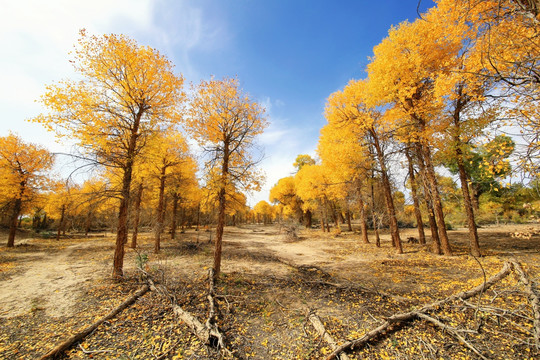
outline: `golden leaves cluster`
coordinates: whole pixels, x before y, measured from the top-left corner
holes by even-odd
[[[31,199],[36,195],[38,191],[44,190],[49,184],[47,173],[52,168],[54,161],[54,156],[44,148],[38,145],[24,142],[19,136],[10,133],[8,136],[0,137],[0,177],[2,185],[0,188],[0,203],[6,203],[18,198],[24,202]]]
[[[48,87],[40,102],[51,111],[32,120],[40,123],[60,137],[65,136],[75,141],[87,153],[97,154],[102,161],[117,162],[128,150],[130,137],[134,134],[143,140],[157,130],[163,130],[179,123],[181,119],[181,109],[185,95],[182,89],[184,79],[173,72],[173,64],[156,50],[146,46],[140,46],[134,40],[122,35],[89,36],[81,30],[81,36],[73,54],[74,58],[72,62],[81,80],[64,80]]]

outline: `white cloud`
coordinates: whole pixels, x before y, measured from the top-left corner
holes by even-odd
[[[274,144],[279,143],[292,132],[288,129],[273,129],[269,128],[269,129],[259,136],[259,141],[261,145],[266,146],[270,146]]]
[[[29,125],[22,120],[35,116],[41,111],[41,106],[35,102],[45,90],[45,85],[66,78],[73,77],[73,71],[68,59],[68,54],[78,37],[79,30],[84,27],[92,34],[113,32],[123,26],[132,29],[136,27],[140,29],[151,27],[152,17],[152,0],[122,0],[116,1],[102,0],[84,1],[62,0],[40,1],[40,0],[5,1],[2,6],[2,17],[0,23],[0,46],[3,50],[3,55],[0,61],[0,76],[2,83],[0,90],[0,107],[4,110],[0,122],[0,137],[11,131],[17,132],[27,140],[48,145],[52,142],[52,135],[48,134],[38,125]]]
[[[141,44],[152,46],[170,58],[187,80],[198,81],[200,77],[191,54],[194,49],[208,51],[226,45],[227,32],[223,23],[207,16],[194,2],[165,0],[95,0],[91,1],[71,0],[22,0],[3,2],[0,20],[0,48],[4,49],[0,62],[0,78],[2,82],[0,89],[0,106],[3,112],[0,121],[0,137],[11,131],[18,133],[28,141],[40,143],[47,146],[53,142],[53,136],[37,124],[28,125],[24,120],[38,115],[44,109],[36,102],[45,90],[45,86],[67,78],[77,77],[69,61],[69,54],[78,38],[80,29],[85,28],[90,35],[98,35],[106,33],[121,33],[135,39]]]
[[[203,77],[199,70],[193,52],[205,52],[212,56],[212,52],[227,46],[230,36],[225,22],[207,9],[202,9],[198,3],[191,1],[164,0],[158,1],[154,11],[153,26],[151,34],[151,41],[157,41],[155,45],[168,56],[176,64],[178,71],[182,73],[187,80],[197,82]]]
[[[278,99],[278,100],[275,101],[276,108],[277,107],[282,107],[286,105],[284,101]]]

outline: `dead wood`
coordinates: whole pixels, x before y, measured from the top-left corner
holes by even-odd
[[[512,267],[509,262],[505,262],[501,270],[486,281],[472,289],[467,291],[457,293],[446,298],[424,306],[418,310],[402,313],[395,314],[387,318],[385,322],[376,328],[368,332],[361,337],[347,342],[339,346],[330,354],[326,358],[326,360],[336,359],[340,352],[356,348],[360,348],[373,339],[384,334],[392,326],[396,326],[405,322],[413,320],[417,318],[419,313],[425,314],[435,310],[439,307],[443,305],[459,299],[467,299],[477,295],[483,292],[487,289],[507,276],[511,271]]]
[[[110,311],[107,315],[91,325],[85,328],[81,331],[75,334],[57,346],[46,354],[41,357],[40,360],[48,359],[52,359],[62,354],[66,350],[73,346],[76,343],[82,340],[96,329],[103,323],[113,318],[122,311],[134,303],[137,299],[143,295],[150,289],[148,285],[144,285],[132,295],[117,307]]]
[[[216,307],[214,285],[214,269],[210,269],[209,274],[209,292],[207,298],[209,302],[209,314],[205,325],[209,332],[209,342],[211,346],[221,349],[228,354],[232,355],[225,345],[223,336],[219,330],[217,325],[216,312]]]
[[[322,322],[316,313],[309,311],[308,318],[315,329],[319,334],[327,343],[330,346],[333,351],[338,347],[337,342],[333,338],[326,330]],[[337,358],[343,360],[350,360],[346,353],[343,352],[337,355]]]
[[[176,304],[172,306],[174,312],[191,330],[193,334],[199,338],[204,344],[208,344],[210,335],[209,334],[209,329],[204,325],[194,316],[190,313],[186,311]]]
[[[101,353],[114,352],[111,350],[88,350],[84,348],[81,344],[78,344],[78,346],[84,354],[96,354]]]
[[[485,360],[489,360],[483,355],[471,344],[462,336],[458,332],[457,330],[453,328],[446,325],[440,321],[432,317],[420,312],[415,315],[435,325],[445,331],[450,333],[460,341],[464,345],[472,351],[482,359]]]
[[[213,270],[212,268],[209,273],[209,292],[207,296],[209,303],[209,313],[207,321],[203,324],[199,319],[189,312],[185,310],[178,304],[175,296],[163,285],[156,285],[149,274],[140,269],[146,276],[150,289],[169,299],[172,304],[172,309],[174,313],[181,321],[185,323],[194,335],[205,345],[221,350],[232,357],[233,355],[232,351],[228,350],[225,344],[224,338],[216,323],[216,307]]]
[[[525,290],[527,294],[530,305],[533,311],[534,339],[536,348],[540,350],[540,297],[538,291],[537,285],[531,280],[520,264],[516,261],[511,261],[512,265],[520,280],[523,284],[525,286]]]

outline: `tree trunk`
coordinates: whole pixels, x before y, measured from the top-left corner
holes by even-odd
[[[468,223],[468,227],[470,247],[470,251],[472,255],[477,257],[481,256],[479,244],[479,240],[475,218],[473,208],[469,191],[468,186],[466,171],[463,162],[463,157],[459,146],[456,150],[459,174],[463,196],[464,206],[466,209]]]
[[[408,166],[410,182],[411,186],[411,193],[413,200],[415,216],[417,222],[417,226],[419,238],[419,244],[426,244],[424,228],[417,191],[417,186],[415,173],[411,155],[410,154],[409,149],[406,149],[405,154],[407,158],[408,162]]]
[[[362,239],[363,243],[369,243],[368,233],[367,222],[364,199],[363,201],[361,190],[361,186],[359,184],[358,189],[358,201],[360,216],[360,222]]]
[[[321,205],[320,208],[320,221],[321,229],[323,233],[326,231],[325,224],[325,213],[323,208],[322,206],[324,205]]]
[[[352,229],[351,218],[351,214],[350,210],[347,210],[346,213],[346,219],[349,233],[350,232],[354,231]]]
[[[423,150],[427,178],[430,186],[435,214],[437,222],[440,241],[443,254],[449,256],[453,254],[450,246],[445,223],[444,214],[436,177],[431,157],[431,151],[428,145],[421,145]]]
[[[222,240],[224,230],[225,220],[225,214],[226,206],[225,201],[226,191],[225,187],[222,187],[219,192],[218,197],[219,204],[218,207],[218,220],[216,228],[216,235],[214,255],[214,263],[213,267],[214,271],[214,277],[216,278],[219,276],[221,264]]]
[[[15,200],[12,213],[10,220],[10,226],[7,244],[7,247],[14,247],[14,242],[16,234],[19,216],[22,209],[22,201],[24,193],[26,189],[26,181],[21,181],[19,185],[19,192],[17,197]]]
[[[132,164],[128,168],[124,170],[124,173],[122,185],[122,196],[120,202],[118,221],[118,225],[115,251],[114,255],[113,272],[112,277],[118,278],[123,276],[123,263],[125,248],[124,250],[124,245],[127,239],[128,231],[127,225],[128,215],[128,208],[130,193],[130,187],[132,172]]]
[[[330,231],[330,218],[329,214],[328,214],[331,209],[326,198],[323,198],[325,223],[326,223],[326,229],[329,234]]]
[[[197,214],[196,227],[195,231],[199,231],[200,229],[200,203],[198,203],[197,206]]]
[[[374,187],[373,183],[372,182],[371,186],[371,193],[372,207],[371,211],[372,217],[372,225],[375,233],[376,241],[376,246],[379,247],[381,246],[380,241],[380,237],[378,229],[378,221],[375,209]],[[372,173],[372,175],[372,181],[373,181],[374,178]]]
[[[475,185],[471,182],[470,187],[470,191],[469,191],[471,195],[471,199],[474,211],[479,211],[479,199],[478,190],[477,190]]]
[[[393,200],[391,186],[389,179],[385,161],[384,154],[381,147],[377,136],[373,128],[370,131],[372,136],[373,142],[381,170],[382,179],[382,183],[386,206],[388,215],[390,219],[390,228],[393,244],[396,249],[398,254],[402,254],[403,252],[399,231],[396,213]]]
[[[329,205],[329,207],[331,211],[332,219],[336,228],[338,228],[340,227],[339,218],[336,207],[333,201],[327,201]]]
[[[178,193],[175,192],[173,195],[173,207],[172,212],[171,231],[171,240],[175,240],[175,237],[177,225],[177,220],[178,204],[179,198]]]
[[[22,206],[22,200],[19,198],[17,198],[14,205],[12,214],[10,220],[10,226],[7,244],[7,247],[14,247],[14,241],[17,229],[18,219]]]
[[[158,200],[157,215],[157,220],[155,232],[155,238],[154,251],[156,254],[159,253],[160,249],[161,235],[163,231],[164,219],[164,196],[166,177],[166,166],[163,166],[161,170],[160,177],[160,183]]]
[[[42,220],[40,225],[40,229],[47,229],[48,227],[48,218],[46,213],[45,213]]]
[[[123,174],[121,194],[118,219],[118,224],[113,266],[112,278],[119,278],[123,276],[124,245],[127,241],[128,233],[128,211],[130,196],[130,191],[135,153],[137,143],[139,126],[144,110],[141,108],[136,116],[129,141],[128,146],[125,165],[123,168]]]
[[[213,274],[214,280],[217,280],[219,277],[221,265],[222,245],[222,241],[225,223],[226,207],[226,185],[228,181],[229,173],[229,144],[225,141],[223,148],[224,153],[223,156],[222,171],[221,175],[222,181],[221,188],[218,195],[218,222],[216,228],[216,235],[214,255]]]
[[[464,84],[459,84],[456,89],[456,92],[458,96],[455,102],[453,117],[455,132],[454,137],[456,157],[463,196],[464,206],[466,210],[468,225],[470,247],[470,251],[473,256],[479,257],[480,255],[479,241],[478,236],[473,207],[471,200],[471,196],[469,192],[468,179],[464,163],[462,147],[463,143],[461,139],[461,113],[469,98],[463,95]]]
[[[423,158],[421,151],[421,147],[419,143],[416,143],[416,150],[417,154],[418,162],[420,168],[423,185],[424,194],[426,205],[428,212],[428,217],[430,228],[431,235],[432,239],[432,252],[438,255],[442,254],[437,224],[434,213],[433,204],[431,194],[430,187],[427,180],[425,166]]]
[[[309,229],[312,227],[312,214],[310,210],[307,210],[305,213],[305,227]]]
[[[185,211],[186,213],[185,207],[181,206],[180,209],[180,223],[182,234],[184,231],[186,222],[186,218]]]
[[[86,216],[85,225],[85,236],[87,237],[89,233],[91,225],[92,216],[92,212],[91,208],[89,208]]]
[[[332,213],[336,231],[339,235],[341,232],[341,225],[342,223],[340,215],[340,211],[338,207],[336,205],[334,201],[331,201],[330,203],[331,205]]]
[[[61,232],[64,224],[65,216],[65,204],[62,204],[61,209],[61,215],[58,226],[57,230],[57,234],[56,238],[57,242],[60,238]]]
[[[32,218],[32,228],[33,230],[37,230],[38,226],[37,226],[39,222],[39,217],[35,212],[34,215]]]
[[[138,231],[139,227],[140,219],[140,211],[142,199],[143,189],[143,181],[141,178],[141,181],[138,187],[137,196],[135,204],[135,217],[134,221],[132,239],[131,244],[131,248],[135,249],[137,246]]]

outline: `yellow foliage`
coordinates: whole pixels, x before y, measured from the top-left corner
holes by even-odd
[[[140,46],[134,40],[122,35],[87,36],[84,30],[81,34],[72,62],[82,81],[66,80],[48,86],[40,101],[50,110],[50,114],[42,114],[32,120],[43,125],[59,137],[67,136],[78,144],[84,155],[91,155],[106,165],[123,166],[131,159],[132,154],[138,153],[148,137],[155,132],[172,126],[180,122],[180,106],[185,96],[182,91],[183,77],[173,74],[173,64],[157,51],[147,46]]]
[[[4,204],[19,199],[23,204],[34,198],[41,191],[45,190],[49,185],[49,180],[46,173],[52,168],[54,157],[51,153],[42,147],[35,144],[25,143],[18,135],[10,134],[5,137],[0,137],[0,177],[2,185],[0,188],[0,203]]]
[[[187,120],[188,129],[201,146],[212,155],[205,167],[210,170],[219,165],[221,172],[223,187],[229,182],[233,182],[249,190],[259,190],[264,177],[253,166],[258,162],[253,159],[251,153],[254,148],[257,135],[261,134],[267,125],[263,108],[240,89],[237,79],[212,80],[208,81],[202,81],[200,85],[193,88],[193,95]]]

